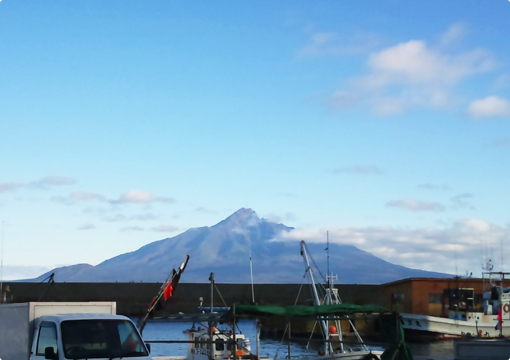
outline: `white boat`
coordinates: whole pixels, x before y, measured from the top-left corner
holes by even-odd
[[[236,359],[261,359],[259,354],[252,354],[250,340],[243,334],[228,330],[221,330],[216,327],[211,327],[200,325],[196,329],[194,325],[191,329],[184,331],[188,336],[188,342],[187,360],[210,360],[233,359],[235,354]],[[260,348],[257,345],[257,350]]]
[[[483,273],[484,284],[485,290],[483,294],[483,312],[478,312],[472,311],[474,304],[469,305],[469,301],[473,301],[474,297],[474,293],[473,289],[454,289],[458,297],[459,292],[472,293],[466,297],[467,303],[463,301],[459,311],[450,310],[448,317],[443,317],[402,313],[400,314],[403,327],[408,334],[427,337],[440,338],[478,337],[491,338],[505,336],[510,336],[510,288],[504,286],[506,274],[507,278],[510,273],[494,272]]]

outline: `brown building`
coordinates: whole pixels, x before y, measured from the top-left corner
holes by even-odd
[[[442,316],[447,317],[450,309],[470,309],[476,311],[482,311],[482,306],[483,292],[490,289],[484,289],[483,279],[477,278],[410,278],[393,282],[382,285],[383,300],[381,304],[387,308],[401,312],[421,315]]]

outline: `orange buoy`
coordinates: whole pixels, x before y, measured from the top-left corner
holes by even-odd
[[[239,348],[236,352],[236,355],[244,355],[244,351],[240,349]]]
[[[330,325],[329,328],[329,333],[331,334],[335,334],[337,333],[337,329],[336,326],[332,325]]]

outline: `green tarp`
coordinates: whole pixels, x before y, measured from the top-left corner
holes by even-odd
[[[390,346],[381,357],[382,360],[413,360],[412,354],[409,348],[404,341],[404,335],[400,320],[397,315],[386,308],[375,305],[334,304],[330,305],[312,306],[296,305],[283,307],[279,306],[265,305],[235,305],[221,317],[221,322],[228,322],[234,318],[285,317],[288,321],[295,320],[303,320],[322,317],[325,318],[333,316],[343,317],[358,314],[370,314],[393,315],[385,317],[391,321],[385,321],[385,331],[390,339]]]
[[[333,316],[347,316],[357,314],[389,314],[392,312],[384,307],[373,305],[336,304],[330,305],[312,306],[300,305],[286,306],[286,307],[267,305],[237,305],[230,308],[230,310],[223,315],[222,320],[227,321],[233,318],[235,310],[235,318],[270,317],[284,317],[288,320],[299,318],[311,318]]]

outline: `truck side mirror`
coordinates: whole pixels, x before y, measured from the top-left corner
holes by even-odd
[[[52,360],[56,360],[57,359],[57,355],[53,347],[46,347],[44,352],[45,358],[46,359]]]
[[[151,345],[149,343],[145,343],[146,346],[149,353],[151,352]]]

